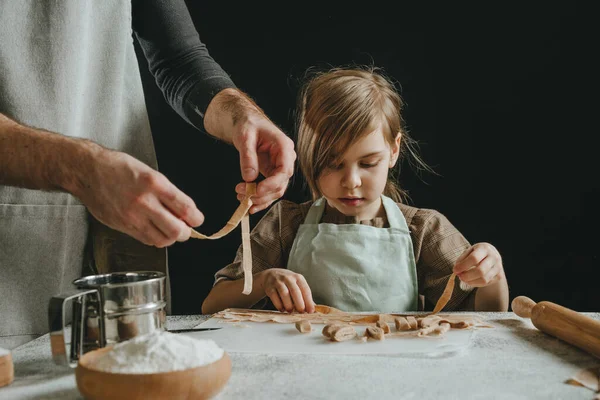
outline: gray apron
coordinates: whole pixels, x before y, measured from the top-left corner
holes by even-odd
[[[326,200],[322,197],[312,205],[304,222],[299,228],[291,250],[287,268],[304,276],[311,290],[315,303],[331,306],[350,312],[394,312],[417,311],[418,303],[418,290],[415,257],[409,230],[404,216],[394,201],[386,196],[381,197],[390,227],[382,228],[358,224],[342,224],[320,223],[325,208]]]
[[[75,137],[90,139],[106,147],[126,152],[155,169],[157,165],[132,36],[130,0],[67,0],[63,1],[39,0],[0,0],[0,112],[24,124]],[[71,281],[84,273],[142,269],[166,270],[166,250],[146,246],[95,221],[77,198],[65,193],[47,192],[0,186],[0,347],[12,348],[48,331],[47,305],[50,297],[71,288]]]

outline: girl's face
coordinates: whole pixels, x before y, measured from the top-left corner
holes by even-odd
[[[386,141],[381,126],[361,139],[349,148],[343,156],[340,164],[330,166],[324,170],[318,180],[318,187],[330,206],[348,216],[355,216],[362,220],[375,218],[379,214],[381,207],[381,197],[386,185],[389,169],[394,166],[398,157],[400,140],[400,135],[398,135],[392,147]]]

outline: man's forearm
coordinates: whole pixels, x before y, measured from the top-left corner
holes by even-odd
[[[21,125],[0,113],[0,185],[16,186],[32,189],[66,191],[73,194],[82,183],[78,177],[78,171],[90,156],[101,149],[101,147],[87,140],[73,138]]]

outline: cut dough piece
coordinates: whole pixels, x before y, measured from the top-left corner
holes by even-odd
[[[422,328],[428,328],[432,326],[437,325],[441,322],[442,318],[436,315],[432,315],[424,318],[419,319],[419,326]]]
[[[307,333],[312,331],[312,327],[310,321],[306,320],[302,320],[295,323],[295,326],[298,331],[302,333]]]
[[[375,326],[367,326],[365,331],[365,335],[369,338],[372,338],[378,340],[384,340],[385,336],[385,332],[384,331],[381,327]]]
[[[382,329],[385,335],[386,334],[390,333],[390,328],[387,322],[381,321],[382,320],[378,321],[377,320],[376,326]]]
[[[6,386],[13,382],[14,378],[14,366],[12,358],[11,352],[0,347],[0,387]]]
[[[585,387],[595,392],[600,392],[600,367],[593,367],[580,370],[576,375],[566,381],[567,385],[568,384]]]
[[[324,305],[315,305],[315,311],[316,313],[329,314],[343,314],[344,312],[336,308]]]
[[[415,330],[418,329],[418,324],[417,319],[413,316],[407,316],[406,318],[411,330]]]
[[[418,332],[418,336],[426,336],[432,334],[442,335],[448,331],[449,331],[451,327],[449,323],[445,322],[441,322],[443,323],[431,325],[427,328],[423,328]]]
[[[395,320],[396,331],[408,331],[411,329],[410,325],[405,317],[397,317]]]

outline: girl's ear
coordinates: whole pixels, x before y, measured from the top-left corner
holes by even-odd
[[[390,168],[394,167],[398,159],[400,151],[400,146],[402,134],[403,133],[399,132],[398,133],[392,146],[391,151],[391,155],[389,168]]]

